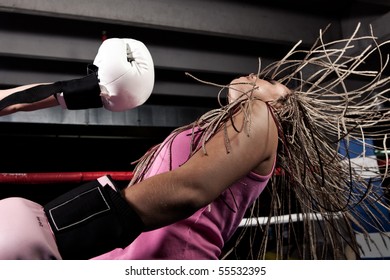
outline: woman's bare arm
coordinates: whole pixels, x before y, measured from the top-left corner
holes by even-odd
[[[21,111],[31,111],[52,107],[60,105],[54,96],[51,96],[47,98],[38,102],[33,103],[15,104],[7,107],[2,110],[0,110],[0,116],[2,116],[12,114]],[[29,85],[25,85],[9,89],[1,90],[0,91],[0,100],[1,100],[10,95],[16,92],[31,88],[35,86],[42,85],[40,84],[31,84]]]
[[[250,134],[236,132],[229,123],[228,131],[231,147],[231,152],[227,154],[223,130],[213,136],[206,145],[207,156],[200,150],[182,166],[172,171],[151,177],[131,187],[125,189],[124,193],[127,200],[139,215],[148,229],[152,229],[167,225],[189,216],[202,207],[207,205],[220,195],[225,189],[252,170],[266,174],[272,171],[277,148],[277,129],[265,102],[256,101],[252,102],[252,121],[250,125]],[[241,112],[235,119],[239,123],[244,118]]]

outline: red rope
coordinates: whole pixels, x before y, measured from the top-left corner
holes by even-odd
[[[98,171],[96,172],[54,172],[32,173],[0,173],[0,184],[37,184],[70,183],[79,183],[91,181],[105,175],[110,175],[114,180],[119,181],[130,181],[133,176],[133,172],[129,171]],[[276,176],[280,175],[281,171],[276,168],[275,173]]]
[[[31,173],[0,173],[0,183],[17,184],[39,184],[62,183],[79,183],[94,180],[102,176],[106,175],[110,175],[114,180],[123,181],[128,181],[132,179],[133,173],[128,171],[127,172],[109,171],[99,171],[97,172],[65,172]]]

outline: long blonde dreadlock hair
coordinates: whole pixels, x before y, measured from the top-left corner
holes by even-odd
[[[345,258],[346,248],[351,248],[358,256],[359,247],[354,238],[356,231],[361,232],[368,238],[366,226],[368,224],[384,234],[384,227],[389,223],[390,217],[383,214],[380,218],[381,208],[388,210],[388,203],[383,196],[379,196],[373,182],[379,181],[384,189],[388,187],[383,183],[388,176],[388,164],[386,143],[390,120],[389,110],[387,108],[390,77],[382,75],[388,65],[389,55],[383,55],[381,49],[387,42],[378,43],[371,28],[368,35],[359,35],[360,23],[349,38],[328,42],[324,41],[325,30],[321,31],[318,38],[310,50],[299,50],[299,41],[284,58],[261,69],[260,62],[257,76],[262,79],[270,79],[289,86],[293,92],[280,109],[271,110],[280,129],[279,137],[280,145],[277,163],[279,172],[274,176],[269,185],[271,199],[267,222],[255,229],[262,238],[256,254],[247,257],[265,259],[272,217],[277,218],[286,214],[290,225],[292,215],[298,214],[298,219],[303,225],[303,230],[300,234],[303,247],[297,257],[314,259],[329,258]],[[202,133],[199,141],[190,148],[190,156],[201,148],[207,154],[205,144],[216,132],[224,128],[227,122],[232,121],[232,116],[238,112],[243,111],[245,116],[243,125],[233,124],[239,132],[250,133],[250,105],[253,89],[243,95],[250,98],[242,98],[221,107],[206,113],[193,123],[174,130],[170,137],[190,128],[198,128]],[[287,241],[282,238],[282,225],[277,223],[276,228],[277,243],[275,253],[277,259],[289,258],[293,254],[285,249],[298,238],[293,226],[288,226],[288,232],[293,234]],[[141,181],[162,145],[157,145],[141,158],[134,170],[134,176],[130,185]],[[369,167],[369,159],[366,150],[383,150],[385,157],[382,169],[369,169],[370,179],[363,175]],[[380,69],[365,69],[365,62],[376,54]],[[362,149],[362,153],[354,154],[350,148],[351,143],[357,143]],[[233,85],[222,85],[201,81],[208,84],[220,87],[220,92]],[[254,216],[258,215],[255,204],[250,211]],[[226,136],[226,151],[230,151],[229,140]],[[361,82],[360,87],[350,82],[354,80]],[[237,240],[241,240],[246,228]],[[361,45],[368,46],[362,50]]]

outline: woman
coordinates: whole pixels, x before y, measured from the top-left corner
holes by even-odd
[[[182,186],[189,186],[187,190],[180,188],[174,196],[169,196],[169,200],[163,202],[160,191],[154,199],[153,193],[144,195],[150,198],[150,203],[159,207],[142,204],[146,209],[136,209],[150,218],[148,224],[152,223],[159,227],[166,218],[159,216],[168,214],[169,223],[181,218],[176,213],[189,213],[197,211],[189,217],[166,227],[143,233],[125,249],[117,249],[96,259],[218,259],[225,244],[233,235],[247,210],[265,188],[273,173],[276,160],[278,140],[278,129],[272,110],[281,106],[280,101],[286,99],[290,92],[286,87],[281,84],[258,79],[257,75],[252,74],[247,77],[243,77],[233,80],[229,86],[230,110],[223,108],[205,115],[198,123],[181,128],[172,133],[162,145],[155,148],[146,158],[146,168],[133,183],[137,183],[126,189],[132,200],[135,196],[130,193],[143,187],[143,182],[150,183],[146,178],[154,179],[159,182],[159,177],[154,175],[170,171],[173,178],[185,178]],[[223,114],[224,109],[226,115],[220,120],[220,124],[209,124],[207,118],[215,114]],[[188,202],[188,194],[195,199]],[[247,108],[240,110],[244,103]],[[250,119],[246,118],[245,114],[250,114]],[[186,201],[184,208],[180,205]]]

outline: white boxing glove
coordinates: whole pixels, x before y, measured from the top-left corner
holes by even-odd
[[[154,84],[154,66],[152,57],[146,46],[142,42],[132,39],[111,38],[104,41],[100,47],[92,65],[96,69],[92,69],[94,73],[80,79],[61,82],[62,93],[57,94],[57,99],[64,109],[82,109],[99,107],[103,106],[110,111],[122,111],[134,108],[141,105],[148,99],[152,92]]]
[[[100,47],[93,63],[98,67],[98,77],[101,90],[102,101],[105,108],[111,111],[122,111],[134,108],[142,104],[148,99],[152,92],[154,84],[154,66],[152,57],[146,46],[142,42],[132,39],[123,39],[113,38],[105,40]]]

